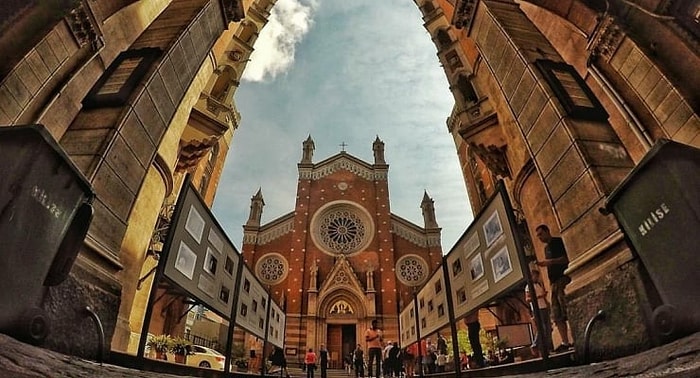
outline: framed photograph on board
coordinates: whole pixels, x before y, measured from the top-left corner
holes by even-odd
[[[504,247],[498,251],[495,255],[491,257],[491,262],[494,278],[494,282],[498,282],[514,270],[513,269],[507,247]]]
[[[485,234],[486,247],[490,246],[499,236],[503,234],[503,228],[499,217],[498,212],[494,211],[492,215],[487,219],[483,226],[484,236]]]
[[[482,277],[484,273],[483,261],[480,253],[477,253],[471,260],[470,266],[470,270],[471,278],[473,281],[478,279]]]
[[[186,220],[185,227],[187,231],[194,239],[197,243],[201,243],[202,237],[204,231],[205,223],[204,219],[195,208],[194,206],[191,206]]]
[[[178,251],[174,267],[185,276],[189,279],[192,280],[194,273],[195,265],[197,260],[197,256],[195,252],[190,249],[185,242],[181,241]]]

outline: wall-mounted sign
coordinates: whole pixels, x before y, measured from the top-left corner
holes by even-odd
[[[271,304],[270,314],[268,322],[268,327],[269,327],[267,340],[272,344],[278,347],[283,348],[284,338],[284,333],[286,322],[286,316],[282,309],[276,302],[272,301]]]
[[[240,287],[238,289],[238,296],[237,313],[235,319],[235,324],[258,337],[264,340],[265,334],[265,329],[267,326],[267,308],[270,304],[270,299],[268,294],[247,265],[243,265]]]
[[[421,335],[428,335],[440,329],[449,325],[450,321],[447,308],[447,292],[445,282],[444,269],[437,269],[418,293],[418,312],[420,332]]]
[[[163,255],[166,256],[164,277],[183,289],[190,297],[203,304],[225,319],[229,320],[233,303],[237,268],[240,261],[240,255],[190,182],[186,181],[181,192],[172,220],[170,232],[170,240]]]
[[[523,270],[526,265],[522,260],[512,221],[512,212],[505,190],[501,184],[498,190],[451,250],[445,257],[450,285],[455,318],[459,318],[479,309],[479,308],[510,291],[516,286],[523,284],[526,276]]]
[[[415,315],[414,301],[410,301],[406,307],[402,311],[399,317],[400,337],[400,342],[402,346],[406,346],[411,344],[417,341],[417,334],[415,324],[416,324],[415,319],[416,313]]]

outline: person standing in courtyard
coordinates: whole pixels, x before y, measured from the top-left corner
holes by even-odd
[[[321,343],[319,351],[320,368],[321,374],[321,378],[327,378],[328,356],[328,351],[323,343],[322,345]]]
[[[316,363],[317,357],[313,350],[313,348],[309,348],[306,354],[305,353],[304,363],[306,367],[307,378],[314,378],[314,372],[316,368]]]
[[[548,225],[542,224],[536,227],[536,237],[543,243],[545,243],[545,259],[536,263],[539,266],[547,268],[548,277],[551,285],[551,317],[557,329],[562,341],[561,345],[554,349],[553,353],[561,353],[566,351],[572,347],[568,337],[567,310],[567,304],[565,294],[565,288],[567,284],[571,282],[571,278],[564,273],[568,266],[569,261],[563,241],[560,237],[552,237]]]
[[[469,343],[470,343],[473,353],[473,357],[474,363],[477,368],[481,368],[485,367],[485,362],[484,358],[483,351],[480,339],[480,330],[481,330],[479,321],[478,310],[476,310],[465,317],[464,321],[467,326]]]
[[[378,322],[376,319],[371,321],[371,328],[367,329],[365,333],[365,339],[368,344],[368,377],[372,377],[372,372],[373,362],[376,362],[376,373],[375,378],[381,377],[382,347],[382,330],[378,326]]]
[[[357,343],[357,347],[353,353],[353,362],[355,370],[355,378],[364,378],[364,353],[361,345]]]

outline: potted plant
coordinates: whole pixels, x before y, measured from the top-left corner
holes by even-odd
[[[245,349],[243,344],[235,344],[232,351],[233,365],[235,365],[237,371],[242,372],[246,372],[248,369],[248,358],[245,357]]]
[[[175,362],[184,364],[189,353],[191,348],[191,343],[186,339],[181,337],[177,337],[173,339],[170,347],[170,351],[174,354]]]
[[[172,338],[168,335],[159,335],[157,336],[149,336],[147,343],[147,347],[155,354],[156,359],[163,360],[167,360],[166,353],[170,350],[172,342]]]

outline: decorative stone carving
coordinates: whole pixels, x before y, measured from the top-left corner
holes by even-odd
[[[401,257],[397,262],[395,268],[397,277],[401,283],[411,287],[422,285],[428,277],[429,270],[427,262],[419,256],[414,254],[409,254]]]
[[[101,48],[104,44],[101,34],[93,19],[90,15],[83,2],[80,2],[76,8],[70,11],[70,12],[65,18],[71,32],[80,46],[83,47],[86,45],[90,44],[93,50],[96,51]]]
[[[344,300],[338,300],[332,305],[330,309],[329,314],[334,315],[343,315],[354,314],[355,312],[350,304]]]
[[[314,291],[317,290],[318,270],[319,269],[317,264],[315,260],[310,268],[309,273],[310,280],[309,289],[310,291]]]
[[[242,0],[220,0],[223,10],[225,18],[227,23],[241,21],[245,16]]]
[[[199,163],[201,158],[208,154],[211,148],[218,140],[218,138],[212,137],[201,141],[197,140],[193,140],[188,142],[181,142],[179,157],[176,168],[176,172],[184,172],[195,168]]]
[[[341,254],[348,255],[353,254],[363,249],[370,243],[373,233],[373,224],[368,213],[353,203],[342,201],[330,205],[320,210],[313,216],[311,224],[312,235],[312,239],[317,246],[327,253],[332,254]]]
[[[366,273],[367,284],[367,291],[370,292],[375,290],[374,287],[374,267],[370,267]]]
[[[592,50],[592,55],[609,61],[612,57],[624,38],[624,32],[612,16],[607,16],[599,22],[597,29],[589,46],[589,50]]]
[[[288,262],[280,253],[271,253],[264,256],[256,263],[255,272],[257,276],[263,284],[270,285],[278,284],[286,278],[288,270]]]
[[[266,244],[292,231],[293,227],[293,217],[290,218],[281,223],[274,226],[268,229],[262,230],[257,237],[257,243],[260,245]]]
[[[302,179],[318,180],[341,170],[346,170],[356,175],[369,181],[382,180],[386,180],[388,175],[386,170],[382,170],[376,171],[368,167],[345,155],[325,165],[320,166],[312,170],[304,169],[299,168],[299,178]]]
[[[482,144],[476,144],[472,142],[469,144],[470,148],[484,163],[491,172],[498,176],[505,178],[510,178],[511,175],[506,156],[507,145],[499,147],[493,145],[485,146]]]
[[[455,11],[452,19],[452,23],[456,28],[460,29],[462,28],[469,29],[474,17],[478,2],[477,0],[457,0],[455,4]]]

